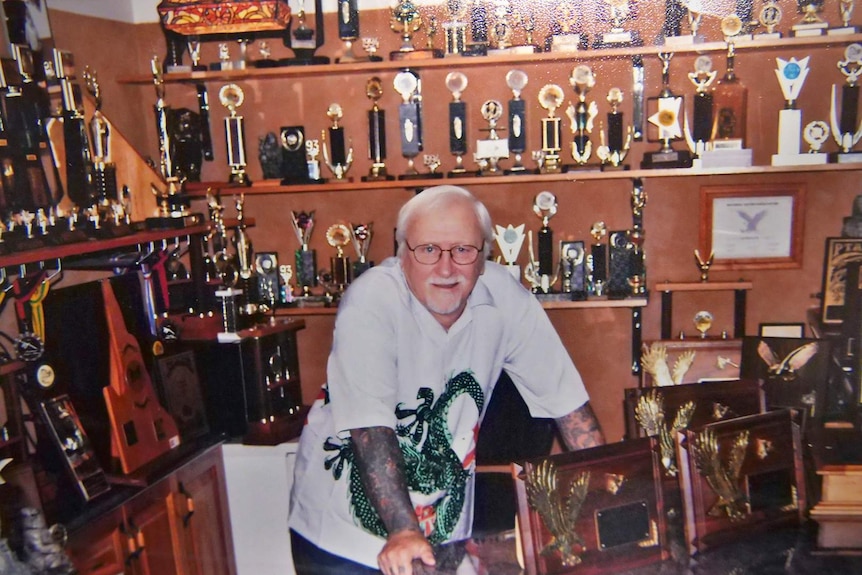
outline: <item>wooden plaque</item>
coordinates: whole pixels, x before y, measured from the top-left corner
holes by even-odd
[[[741,357],[742,339],[710,339],[688,338],[683,340],[677,339],[658,340],[646,343],[647,347],[657,343],[663,346],[667,352],[667,364],[670,370],[680,362],[685,362],[685,353],[693,356],[679,383],[698,383],[713,380],[723,380],[738,379]],[[648,387],[657,385],[650,374],[642,369],[643,379],[643,386]]]

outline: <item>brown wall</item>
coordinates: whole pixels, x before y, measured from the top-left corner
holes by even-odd
[[[803,263],[800,269],[778,271],[712,272],[710,280],[750,279],[755,285],[749,296],[747,333],[754,333],[761,322],[805,322],[808,307],[819,305],[813,295],[820,290],[825,237],[839,235],[843,217],[848,215],[858,187],[858,172],[799,173],[734,176],[647,177],[644,184],[649,197],[644,217],[649,288],[659,281],[694,281],[699,277],[692,250],[698,246],[699,191],[702,186],[768,183],[802,184],[806,190]],[[152,86],[118,85],[109,80],[117,74],[147,74],[152,53],[165,54],[157,25],[129,25],[55,12],[51,15],[58,47],[74,50],[80,67],[87,63],[97,69],[105,87],[105,108],[110,118],[144,155],[157,156],[152,110],[155,98]],[[365,114],[370,105],[365,95],[366,72],[311,77],[238,82],[247,98],[240,112],[246,118],[250,177],[257,182],[261,178],[256,149],[259,137],[284,125],[302,124],[310,135],[328,126],[325,110],[332,101],[342,104],[345,114],[343,125],[355,148],[356,161],[349,175],[357,179],[368,171]],[[257,221],[251,235],[256,251],[275,251],[287,262],[298,245],[289,224],[290,210],[314,210],[318,225],[311,241],[322,264],[330,252],[323,231],[334,222],[373,222],[376,233],[370,256],[377,262],[392,253],[392,232],[398,208],[412,193],[404,190],[262,194],[246,198],[247,213]],[[623,436],[622,389],[638,384],[630,372],[631,312],[624,309],[550,311],[550,316],[584,376],[598,414],[610,440]],[[603,219],[611,230],[631,227],[629,179],[517,185],[471,185],[471,189],[487,203],[496,223],[525,223],[535,231],[540,223],[531,210],[535,194],[546,188],[558,197],[559,212],[550,223],[557,239],[589,240],[590,224]],[[806,122],[829,117],[829,85],[844,82],[834,63],[842,58],[843,46],[827,48],[741,50],[737,59],[737,74],[750,89],[748,131],[756,165],[768,165],[776,147],[777,115],[784,102],[774,72],[775,58],[812,55],[811,72],[798,103]],[[427,152],[441,155],[444,170],[452,168],[445,126],[450,95],[443,85],[446,73],[460,68],[457,59],[449,69],[422,70]],[[310,401],[325,378],[325,360],[331,342],[332,316],[306,317],[307,328],[299,337],[305,401]],[[480,137],[480,106],[485,99],[509,100],[504,73],[514,66],[486,64],[462,68],[470,80],[464,95],[469,110],[468,129],[471,140]],[[520,66],[531,78],[523,96],[528,101],[528,147],[537,148],[540,115],[536,94],[545,83],[557,83],[573,98],[568,79],[576,59]],[[716,318],[715,333],[732,329],[732,294],[681,295],[675,301],[675,331],[695,332],[690,318],[700,309],[711,310]],[[627,58],[586,60],[596,73],[597,85],[589,97],[598,101],[601,119],[608,110],[604,97],[611,86],[620,86],[627,97],[622,110],[630,117],[630,64]],[[400,157],[396,121],[399,98],[391,87],[394,71],[381,72],[385,93],[380,105],[387,111],[388,166],[392,173],[402,173],[407,163]],[[217,92],[224,82],[209,82],[216,161],[205,165],[204,180],[226,181],[223,123],[225,112],[218,104]],[[362,15],[363,35],[380,35],[383,55],[397,47],[398,38],[388,30],[384,10]],[[693,55],[679,55],[671,61],[671,88],[689,96],[694,90],[685,75],[693,68]],[[648,339],[659,337],[659,296],[654,292],[644,315],[644,336]],[[197,109],[192,86],[168,84],[168,103]],[[656,56],[646,56],[647,95],[656,95],[660,85],[660,64]],[[334,55],[341,48],[330,20],[323,54]],[[635,167],[645,151],[657,149],[657,144],[637,143],[629,155]],[[715,18],[705,21],[705,33],[717,39]],[[215,60],[216,45],[207,43],[203,61]],[[724,55],[712,53],[715,68],[724,72]],[[287,52],[274,40],[275,58]]]

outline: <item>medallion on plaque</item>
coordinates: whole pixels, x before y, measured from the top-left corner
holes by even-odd
[[[802,18],[798,23],[793,25],[791,29],[793,37],[802,37],[819,36],[825,34],[829,26],[828,23],[822,20],[819,15],[823,8],[824,0],[797,0],[797,11],[802,14]]]
[[[497,100],[487,100],[482,104],[481,111],[482,116],[488,123],[488,127],[480,130],[488,133],[488,138],[477,140],[474,158],[480,168],[478,175],[489,174],[497,175],[500,171],[499,160],[509,158],[508,139],[501,139],[497,132],[506,128],[497,125],[503,114],[503,104]]]
[[[462,20],[467,12],[466,3],[462,0],[447,0],[447,8],[449,15],[449,20],[443,23],[443,27],[445,38],[445,56],[459,56],[464,54],[466,47],[467,23]]]
[[[357,256],[357,260],[353,264],[352,268],[353,278],[356,279],[365,271],[375,264],[367,259],[373,233],[373,221],[366,224],[359,223],[350,225],[351,241]]]
[[[399,123],[402,155],[408,160],[407,170],[397,179],[411,179],[422,177],[415,167],[415,157],[423,150],[421,116],[421,95],[419,91],[420,87],[418,74],[408,70],[396,74],[394,80],[394,89],[402,96],[402,102],[399,106]]]
[[[526,174],[529,170],[522,164],[522,155],[526,149],[526,103],[521,97],[521,93],[529,80],[527,74],[521,70],[513,69],[506,73],[506,82],[512,92],[513,96],[508,102],[508,125],[509,129],[508,142],[509,149],[515,156],[513,166],[504,172],[510,174]]]
[[[219,91],[219,102],[228,110],[229,116],[224,119],[227,148],[227,158],[230,171],[229,182],[250,186],[251,182],[245,171],[247,165],[245,145],[244,118],[237,114],[237,110],[241,107],[244,101],[244,92],[237,84],[226,84]]]
[[[560,153],[561,149],[561,118],[555,116],[555,112],[563,102],[564,96],[562,88],[555,84],[547,84],[540,89],[538,99],[541,106],[548,111],[547,117],[541,119],[542,129],[541,128],[542,145],[540,153],[533,156],[539,160],[538,172],[543,173],[559,173],[561,169]]]
[[[495,233],[494,237],[507,268],[514,278],[520,281],[520,266],[517,265],[517,259],[523,243],[525,236],[524,232],[525,224],[521,224],[517,226],[510,224],[505,228],[499,225],[495,225]]]
[[[590,234],[595,241],[590,247],[590,254],[588,257],[588,265],[590,272],[588,280],[588,290],[590,294],[597,296],[604,296],[607,282],[607,267],[608,269],[607,245],[601,242],[607,236],[607,228],[605,222],[601,221],[593,223],[590,230]]]
[[[308,246],[314,226],[314,210],[307,212],[299,212],[291,211],[291,223],[300,247],[295,251],[296,275],[296,282],[301,291],[301,295],[306,297],[311,295],[311,288],[318,286],[316,251]]]
[[[621,88],[614,87],[609,90],[606,99],[612,109],[607,114],[607,137],[604,130],[599,129],[600,143],[596,150],[596,155],[600,159],[602,170],[623,169],[629,169],[629,165],[624,165],[623,162],[631,146],[633,131],[631,126],[624,127],[624,117],[619,107],[623,100],[623,94]]]
[[[636,30],[627,30],[622,26],[626,20],[633,18],[632,7],[629,0],[603,0],[608,10],[607,17],[612,24],[611,30],[600,35],[594,43],[594,48],[607,48],[633,46],[642,46],[642,41]]]
[[[805,57],[799,60],[794,57],[787,60],[776,58],[777,64],[776,74],[786,101],[784,109],[779,111],[778,153],[772,156],[772,165],[777,166],[822,164],[827,162],[827,153],[801,153],[801,137],[803,132],[802,121],[802,110],[796,109],[796,102],[809,72],[808,64],[810,57]]]
[[[574,68],[570,77],[570,84],[578,97],[577,104],[570,104],[566,111],[570,123],[573,140],[571,147],[571,156],[578,166],[585,166],[591,157],[592,151],[592,143],[589,138],[593,128],[594,120],[599,111],[595,100],[587,103],[586,96],[595,85],[595,75],[589,66],[581,64]]]
[[[328,108],[326,114],[332,123],[328,130],[321,130],[321,146],[324,163],[338,180],[344,180],[353,162],[353,152],[352,143],[345,140],[344,127],[338,124],[343,116],[342,106],[334,102]],[[331,152],[327,151],[327,138],[330,142]]]
[[[830,113],[831,133],[839,148],[839,152],[830,155],[830,161],[838,163],[862,162],[862,152],[854,152],[853,148],[862,137],[862,122],[858,120],[859,87],[858,83],[859,77],[862,72],[862,46],[858,43],[852,43],[845,49],[844,60],[838,61],[838,68],[845,77],[845,83],[842,87],[842,94],[840,108],[836,100],[836,86],[832,85]]]
[[[303,126],[288,126],[280,128],[281,172],[281,185],[287,185],[309,183],[311,179],[309,172],[306,151],[306,141]]]
[[[379,77],[375,76],[366,81],[366,97],[372,101],[372,107],[368,112],[368,122],[369,130],[368,134],[369,158],[372,163],[368,175],[362,177],[362,181],[372,181],[393,180],[394,176],[389,175],[385,166],[386,148],[385,111],[380,108],[378,103],[383,94],[382,82]]]
[[[549,221],[557,212],[557,204],[556,197],[550,191],[542,191],[535,197],[533,211],[542,221],[541,227],[537,233],[538,255],[537,260],[533,250],[532,231],[528,232],[529,254],[530,260],[524,272],[525,277],[530,284],[534,295],[551,294],[558,278],[559,268],[555,269],[553,253],[553,232],[549,225]]]
[[[859,33],[859,26],[853,25],[850,23],[855,9],[856,0],[839,0],[839,13],[841,21],[841,27],[829,28],[827,31],[827,35],[849,35]]]
[[[712,59],[706,55],[696,57],[694,64],[694,71],[687,74],[689,79],[696,89],[693,101],[693,126],[690,125],[687,112],[685,116],[685,135],[690,151],[699,158],[709,147],[712,135],[714,110],[713,94],[708,89],[716,79],[717,73],[712,67]]]
[[[645,153],[641,165],[642,169],[663,168],[676,168],[691,167],[692,159],[689,150],[677,151],[673,149],[672,142],[682,136],[679,120],[680,111],[683,107],[684,97],[675,95],[669,88],[669,70],[672,53],[659,53],[658,55],[662,63],[662,89],[658,97],[648,98],[648,102],[655,111],[647,120],[653,127],[653,133],[647,139],[652,142],[661,142],[661,147],[659,151]]]
[[[445,85],[452,94],[453,99],[449,104],[449,149],[456,159],[456,164],[449,174],[450,177],[463,175],[466,171],[463,165],[463,156],[468,152],[468,144],[466,135],[467,129],[466,124],[467,120],[466,103],[460,99],[468,84],[467,76],[460,72],[450,72],[445,79]]]
[[[336,293],[340,294],[344,291],[351,280],[351,267],[350,258],[345,255],[344,251],[344,247],[352,242],[351,228],[344,224],[334,224],[327,229],[326,234],[327,243],[332,247],[336,249],[336,255],[330,258],[331,284]]]
[[[583,241],[560,241],[560,262],[561,292],[570,294],[572,300],[582,300],[586,298],[586,255]]]

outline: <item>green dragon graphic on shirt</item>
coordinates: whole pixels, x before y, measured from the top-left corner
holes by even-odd
[[[418,405],[414,408],[406,408],[400,403],[396,408],[396,416],[400,422],[396,425],[396,433],[404,459],[406,480],[410,491],[426,495],[438,493],[444,494],[427,510],[423,510],[425,521],[431,516],[433,527],[425,534],[431,544],[446,542],[454,529],[462,512],[466,494],[466,486],[470,474],[452,447],[453,438],[448,426],[448,412],[455,400],[465,394],[472,398],[479,413],[483,410],[484,395],[480,386],[470,371],[464,371],[451,378],[435,404],[433,390],[421,387],[417,394]],[[336,453],[325,461],[325,469],[331,470],[335,479],[339,481],[347,465],[349,469],[349,496],[354,515],[362,528],[381,537],[387,537],[386,528],[365,493],[357,467],[354,463],[353,442],[347,437],[327,438],[324,450]]]

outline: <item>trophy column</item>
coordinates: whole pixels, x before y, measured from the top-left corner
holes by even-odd
[[[685,134],[687,142],[692,153],[699,158],[709,149],[713,130],[713,94],[707,90],[715,80],[717,72],[712,69],[712,61],[709,56],[701,55],[696,58],[694,63],[695,71],[687,73],[689,79],[696,89],[693,105],[693,127],[689,124],[687,112],[685,116]]]
[[[291,224],[301,247],[295,251],[296,277],[297,284],[301,291],[301,297],[308,298],[311,294],[311,288],[318,286],[316,251],[309,248],[309,242],[314,226],[314,211],[306,212],[299,212],[291,211]]]
[[[680,138],[682,134],[679,123],[680,112],[683,107],[683,97],[674,95],[669,86],[669,67],[673,53],[660,53],[659,57],[662,62],[662,83],[663,87],[658,97],[648,99],[653,103],[656,110],[647,120],[655,127],[655,136],[647,139],[651,141],[657,141],[661,143],[661,149],[656,152],[646,152],[640,165],[642,169],[661,168],[676,168],[691,167],[692,163],[691,154],[687,151],[677,151],[673,149],[672,141]]]
[[[456,158],[456,164],[449,174],[450,177],[463,175],[466,171],[463,165],[463,156],[467,153],[468,149],[466,133],[467,129],[466,125],[467,119],[466,103],[461,100],[461,95],[468,85],[467,76],[460,72],[450,72],[445,79],[445,84],[448,90],[452,93],[453,101],[449,102],[449,145],[450,151]]]
[[[394,180],[393,176],[387,174],[387,170],[384,162],[386,154],[385,111],[380,108],[378,102],[383,94],[383,89],[381,79],[375,76],[368,80],[366,84],[366,95],[372,102],[372,108],[368,112],[368,122],[369,130],[368,134],[369,152],[369,157],[372,161],[372,165],[367,176],[362,177],[362,181],[371,181]]]
[[[538,252],[538,260],[533,259],[532,241],[530,241],[530,253],[531,261],[525,274],[532,287],[533,294],[550,294],[557,279],[557,272],[554,268],[553,247],[553,232],[549,225],[549,220],[557,213],[557,204],[555,196],[551,192],[542,191],[535,198],[533,208],[534,213],[542,220],[542,225],[537,234]]]
[[[600,144],[596,152],[601,162],[601,170],[626,169],[630,167],[622,164],[631,146],[633,134],[632,127],[624,128],[624,114],[618,109],[624,97],[619,87],[614,87],[609,90],[606,98],[612,110],[607,114],[607,139],[605,139],[605,132],[600,129]]]
[[[402,155],[408,159],[407,170],[397,179],[408,179],[422,177],[415,168],[415,157],[422,151],[421,114],[421,103],[414,98],[419,87],[419,81],[417,75],[410,71],[397,73],[394,79],[394,89],[402,96],[402,102],[399,106],[399,120]]]
[[[507,174],[525,174],[529,172],[522,163],[522,155],[526,149],[526,103],[520,96],[528,81],[528,75],[520,70],[513,69],[506,73],[506,82],[512,92],[513,96],[508,102],[508,125],[509,129],[508,142],[509,150],[515,154],[514,165],[504,172]]]
[[[830,161],[838,163],[862,162],[862,152],[853,152],[853,148],[862,137],[862,124],[858,120],[859,87],[858,82],[859,77],[862,72],[862,45],[854,42],[845,49],[845,59],[838,62],[838,67],[847,80],[842,87],[841,107],[839,115],[835,84],[832,86],[830,114],[831,129],[832,135],[839,148],[839,152],[830,155]]]
[[[330,290],[336,298],[342,294],[351,280],[351,266],[350,259],[344,253],[344,246],[351,242],[351,230],[344,224],[334,224],[327,229],[326,234],[327,243],[332,247],[336,249],[336,255],[330,258],[331,283]]]
[[[562,88],[555,84],[548,84],[541,88],[538,95],[538,99],[541,106],[548,111],[548,116],[541,120],[542,127],[541,131],[542,141],[542,149],[533,156],[539,161],[538,173],[559,173],[561,169],[560,155],[561,147],[561,119],[555,116],[555,112],[563,102],[564,95]]]
[[[521,224],[516,227],[510,224],[505,228],[499,225],[495,225],[495,240],[499,248],[506,265],[507,270],[511,273],[514,278],[520,281],[520,268],[517,264],[517,259],[524,240],[525,234],[524,235],[525,224]]]
[[[571,129],[573,136],[573,141],[571,147],[571,156],[578,166],[585,166],[592,154],[592,143],[589,138],[592,131],[594,119],[598,112],[597,104],[593,101],[587,104],[586,99],[587,94],[595,85],[595,75],[587,65],[579,65],[574,68],[570,77],[570,83],[578,97],[577,104],[570,104],[566,112],[571,124]]]
[[[779,111],[778,153],[772,156],[772,166],[824,164],[827,160],[827,155],[823,153],[801,153],[802,117],[802,111],[796,108],[796,102],[809,72],[808,64],[810,57],[798,60],[794,57],[788,60],[776,57],[777,65],[776,74],[785,99],[785,108]],[[812,129],[806,128],[806,139],[811,143],[820,141],[823,134],[815,133],[820,131],[819,124],[814,124]],[[828,125],[825,134],[828,139]]]
[[[229,111],[229,116],[224,119],[226,136],[227,152],[227,158],[230,171],[229,182],[249,186],[251,182],[245,171],[247,165],[245,145],[244,118],[237,114],[237,109],[244,103],[244,92],[237,84],[227,84],[220,89],[219,94],[220,103]]]
[[[328,168],[338,180],[344,180],[352,164],[353,158],[353,149],[351,144],[349,147],[345,139],[344,128],[338,124],[343,115],[342,107],[336,103],[332,103],[328,108],[326,114],[332,124],[327,130],[321,130],[321,143],[324,162]],[[331,153],[327,149],[327,132],[330,143]]]
[[[607,256],[607,246],[601,241],[607,234],[607,229],[604,221],[597,221],[591,227],[590,234],[596,242],[590,246],[590,256],[591,264],[589,292],[596,296],[601,296],[605,295],[605,289],[607,281],[607,271],[608,267]]]

